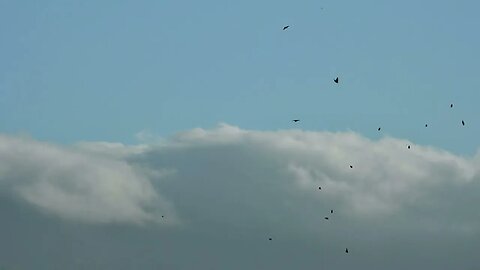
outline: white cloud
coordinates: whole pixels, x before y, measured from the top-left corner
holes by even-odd
[[[116,222],[142,223],[146,221],[157,221],[161,215],[172,211],[167,203],[157,194],[148,178],[121,158],[139,151],[137,147],[128,151],[127,147],[117,144],[96,143],[90,144],[81,144],[73,148],[66,148],[36,141],[26,138],[17,138],[6,136],[0,136],[0,181],[10,191],[18,194],[25,200],[42,209],[65,218],[95,223]]]
[[[300,206],[306,204],[328,205],[338,208],[340,213],[346,213],[355,219],[385,219],[399,216],[408,219],[416,214],[407,211],[411,208],[424,211],[424,216],[415,217],[424,229],[433,226],[455,228],[475,227],[480,219],[467,216],[444,222],[442,215],[450,215],[455,208],[469,207],[456,201],[455,197],[446,200],[445,193],[457,196],[459,191],[479,190],[479,159],[463,157],[432,147],[417,145],[412,142],[387,137],[375,142],[354,133],[309,132],[297,130],[264,132],[244,130],[224,124],[214,130],[195,129],[177,134],[161,147],[152,148],[143,156],[143,161],[153,167],[160,168],[165,166],[177,169],[174,187],[178,186],[188,190],[189,185],[195,191],[188,191],[188,199],[182,198],[182,206],[191,201],[191,207],[219,220],[236,220],[235,214],[252,211],[252,215],[266,222],[276,222],[280,217],[305,211]],[[208,207],[198,206],[195,198],[201,201],[204,196],[210,196],[212,201],[204,200]],[[236,209],[226,213],[219,208],[229,204]],[[434,202],[442,202],[444,209],[438,209]],[[284,203],[290,205],[290,210],[281,210]],[[305,220],[312,213],[305,213]],[[201,181],[202,186],[197,186],[197,181]],[[322,191],[318,192],[318,186],[322,186]],[[279,212],[269,216],[268,212]],[[181,199],[173,198],[174,203]],[[317,221],[314,217],[311,224]]]
[[[144,223],[157,225],[160,214],[167,217],[160,222],[173,225],[171,243],[180,241],[182,253],[169,255],[171,266],[184,261],[182,251],[199,239],[207,238],[212,242],[202,247],[202,252],[221,253],[230,258],[237,256],[228,252],[237,248],[224,237],[250,239],[243,244],[253,249],[260,244],[253,238],[273,236],[277,242],[286,241],[296,250],[305,250],[306,254],[297,254],[298,258],[322,250],[330,254],[325,263],[335,269],[361,265],[359,261],[368,260],[370,267],[356,267],[360,269],[404,269],[406,265],[390,268],[395,258],[411,259],[412,269],[420,269],[420,265],[430,268],[452,265],[474,266],[475,256],[468,252],[480,242],[480,217],[476,208],[480,201],[480,156],[463,157],[433,147],[418,145],[410,141],[386,137],[379,140],[371,140],[352,132],[335,133],[294,130],[274,131],[250,131],[223,124],[213,130],[195,129],[180,133],[167,139],[156,139],[150,135],[149,140],[157,143],[133,146],[104,142],[89,143],[85,142],[66,147],[43,143],[29,139],[0,136],[0,182],[3,195],[15,195],[31,204],[60,217],[92,223]],[[422,258],[437,258],[439,253],[446,253],[444,246],[461,246],[456,250],[459,260],[452,261],[447,257],[426,262]],[[356,258],[356,262],[344,260],[337,264],[345,245],[351,248],[350,258]],[[273,269],[288,268],[285,250],[282,257]],[[250,255],[250,248],[241,251]],[[323,220],[328,214],[330,221]],[[414,257],[423,252],[422,257]]]

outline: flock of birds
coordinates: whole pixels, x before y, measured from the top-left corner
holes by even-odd
[[[333,79],[333,81],[335,84],[339,84],[339,78],[337,77]],[[287,25],[283,27],[284,32],[285,31],[291,26]],[[293,119],[292,121],[296,123],[301,121],[299,120],[301,119]],[[461,122],[462,126],[465,126],[465,122],[463,119]],[[324,218],[325,220],[329,220],[330,219],[329,216],[325,216]],[[333,214],[335,210],[331,209],[329,214]],[[345,253],[349,253],[349,249],[347,248],[345,248]],[[271,241],[274,239],[271,237],[267,238]],[[450,104],[450,108],[453,108],[453,104],[454,103]],[[411,147],[409,144],[406,148],[411,149]],[[428,126],[427,122],[425,125],[425,128],[429,127]],[[378,131],[381,131],[381,127],[378,127]],[[353,169],[353,167],[354,166],[350,165],[350,169]],[[321,186],[317,188],[320,190],[322,190]]]
[[[333,79],[333,82],[336,84],[340,83],[339,82],[339,77],[337,77]],[[291,26],[287,25],[283,27],[283,30],[286,30]],[[296,123],[301,121],[299,120],[301,119],[293,119],[292,121]],[[347,248],[345,248],[345,253],[349,254],[349,249]],[[325,216],[324,219],[326,220],[330,220],[330,218],[329,216]],[[465,126],[465,123],[463,119],[461,122],[462,126]],[[333,214],[335,210],[331,209],[329,214]],[[267,239],[270,241],[274,240],[273,239],[271,236]],[[353,165],[349,165],[350,169],[353,169]],[[450,108],[453,108],[453,104],[454,103],[450,104]],[[411,149],[411,147],[409,144],[406,148]],[[318,189],[321,190],[323,189],[319,185]],[[381,127],[378,127],[378,131],[381,131]],[[425,127],[428,127],[428,124],[425,124]],[[163,218],[164,218],[163,214],[162,217]]]

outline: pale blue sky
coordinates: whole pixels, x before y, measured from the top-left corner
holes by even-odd
[[[163,136],[195,127],[211,128],[221,121],[247,129],[273,130],[297,127],[308,130],[355,131],[372,138],[389,135],[439,147],[462,154],[474,154],[478,147],[480,100],[479,58],[480,39],[477,34],[480,25],[478,1],[223,1],[0,1],[0,131],[4,133],[27,133],[39,139],[65,143],[88,140],[135,142],[135,133],[144,130]],[[335,86],[331,79],[340,76],[340,84]],[[299,125],[291,123],[292,118],[301,118]],[[282,31],[282,26],[291,25],[287,31]],[[467,126],[460,126],[463,118]],[[448,108],[453,101],[455,108]]]

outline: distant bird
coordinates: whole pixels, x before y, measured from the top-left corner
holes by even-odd
[[[271,239],[273,238],[269,238],[269,241],[273,240]]]
[[[321,187],[318,187],[319,190],[321,190]]]
[[[408,145],[408,149],[410,149],[410,145]]]
[[[330,213],[333,214],[334,210],[330,210]]]
[[[353,168],[352,164],[351,166],[350,164],[350,168]]]
[[[450,108],[453,108],[453,104],[450,104]]]
[[[338,84],[339,82],[339,78],[337,76],[334,80],[334,82]]]
[[[283,27],[283,30],[287,30],[285,29],[289,28],[289,25],[287,25]]]
[[[326,217],[323,219],[328,220],[329,220],[329,217]]]
[[[295,122],[299,122],[301,120],[297,119],[295,119],[291,121]]]
[[[161,217],[164,218],[163,214]]]
[[[425,127],[428,127],[428,124],[425,124]]]
[[[379,127],[378,130],[379,132],[381,129],[381,127]]]
[[[465,123],[462,119],[462,124],[464,127]]]
[[[347,253],[349,253],[348,248],[346,248],[345,251]]]

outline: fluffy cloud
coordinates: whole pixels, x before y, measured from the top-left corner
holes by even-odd
[[[57,215],[61,217],[86,222],[100,223],[117,222],[142,223],[148,221],[158,221],[161,214],[171,211],[168,204],[155,191],[149,179],[139,170],[129,165],[123,158],[138,152],[137,148],[129,149],[119,144],[98,143],[88,144],[80,144],[76,147],[68,148],[40,142],[27,138],[18,138],[6,136],[0,136],[0,182],[4,186],[3,193],[17,194],[26,201],[46,211]]]
[[[414,217],[427,230],[433,226],[458,230],[476,230],[479,220],[477,215],[467,215],[460,217],[455,213],[463,208],[474,209],[460,203],[469,200],[476,200],[475,191],[479,191],[479,159],[461,157],[432,147],[417,145],[409,141],[390,138],[373,141],[354,133],[309,132],[297,130],[268,132],[248,131],[227,125],[223,125],[213,130],[196,129],[178,134],[161,147],[152,148],[139,158],[148,167],[177,168],[174,184],[165,188],[182,188],[191,202],[189,208],[206,207],[201,212],[219,220],[234,219],[240,213],[260,220],[276,222],[282,217],[303,215],[302,219],[316,221],[317,210],[306,211],[305,205],[315,205],[319,208],[332,207],[353,219],[382,220],[400,216],[407,220]],[[226,203],[231,206],[227,214],[222,212]],[[453,220],[444,219],[444,215],[455,216]],[[197,201],[191,198],[196,198],[203,203],[196,206]],[[419,211],[423,212],[423,216],[417,216]],[[203,201],[207,195],[211,200]],[[180,204],[186,204],[184,199]]]
[[[151,230],[161,224],[170,224],[168,238],[151,245],[171,250],[168,257],[150,258],[153,264],[141,268],[151,268],[160,264],[166,267],[191,269],[195,268],[242,269],[255,267],[263,269],[290,269],[303,260],[307,269],[318,267],[318,263],[333,270],[355,266],[359,269],[403,269],[407,267],[414,269],[430,268],[441,269],[474,267],[476,257],[472,252],[480,242],[480,216],[475,208],[480,202],[480,156],[463,157],[433,147],[418,145],[410,141],[386,137],[379,140],[371,140],[353,132],[310,132],[298,130],[276,131],[250,131],[223,124],[213,130],[195,129],[177,134],[167,139],[148,138],[155,143],[132,146],[102,142],[83,142],[70,147],[63,147],[23,138],[0,136],[0,179],[4,196],[15,196],[41,209],[67,219],[95,223],[145,223]],[[220,263],[215,267],[200,259],[185,263],[185,256],[196,259],[199,253],[233,260]],[[262,245],[269,236],[275,238],[268,248],[276,251],[276,257]],[[279,261],[269,264],[257,257],[261,254]],[[187,248],[197,246],[199,241],[209,242],[194,251]],[[347,246],[352,250],[346,260],[343,251]],[[244,255],[249,261],[235,261]],[[149,231],[145,233],[156,239],[156,235]],[[457,259],[446,256],[450,251]],[[399,263],[400,258],[411,263]]]

